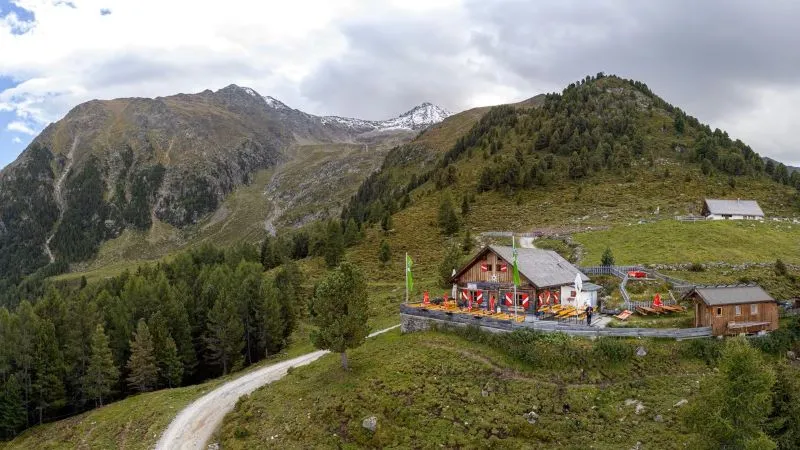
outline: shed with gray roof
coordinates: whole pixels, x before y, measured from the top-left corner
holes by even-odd
[[[725,285],[721,286],[696,286],[683,297],[694,302],[695,316],[695,326],[711,326],[713,335],[729,335],[743,333],[751,333],[761,331],[771,331],[777,329],[779,316],[776,300],[760,287],[756,285]]]
[[[761,220],[766,216],[757,201],[736,199],[737,200],[705,199],[702,212],[702,215],[711,220]]]

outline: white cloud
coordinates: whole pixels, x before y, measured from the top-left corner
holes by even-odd
[[[14,121],[7,124],[6,129],[9,131],[14,131],[31,135],[37,134],[37,132],[33,129],[24,123],[20,121]]]
[[[18,137],[13,137],[12,139],[12,143],[17,144],[23,143],[22,142],[22,140]]]
[[[561,89],[564,84],[599,70],[642,79],[668,101],[748,142],[762,154],[800,163],[792,150],[800,144],[794,131],[800,124],[788,96],[768,93],[763,76],[800,73],[792,59],[796,19],[791,11],[757,15],[746,11],[719,22],[722,29],[712,33],[699,26],[674,34],[674,17],[663,10],[675,8],[683,19],[686,7],[667,2],[642,8],[624,0],[609,0],[588,8],[579,2],[483,2],[475,0],[292,0],[287,2],[231,0],[222,3],[200,0],[73,0],[74,8],[56,0],[13,0],[14,4],[33,13],[35,20],[28,23],[15,13],[0,12],[0,76],[19,83],[0,92],[0,111],[11,112],[14,118],[4,127],[32,135],[79,103],[92,99],[137,96],[151,97],[220,88],[232,83],[248,86],[311,113],[356,115],[368,118],[384,118],[403,111],[420,101],[432,101],[452,110],[525,99],[542,92]],[[747,72],[747,67],[760,69],[745,79],[753,85],[748,104],[740,100],[731,83],[719,82],[720,74]],[[788,30],[759,43],[757,29],[738,40],[723,32],[742,28],[753,17],[770,16],[752,23],[762,30]],[[694,8],[715,14],[727,8]],[[760,9],[744,3],[733,10]],[[653,29],[649,40],[637,37]]]

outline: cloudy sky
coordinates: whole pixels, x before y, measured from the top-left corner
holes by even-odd
[[[421,102],[430,101],[451,110],[521,100],[543,92],[558,90],[573,80],[602,71],[644,81],[660,96],[695,116],[747,142],[762,154],[800,166],[800,116],[794,112],[800,101],[800,2],[703,1],[627,1],[397,0],[382,2],[359,0],[224,1],[183,0],[0,0],[0,167],[12,161],[47,123],[57,120],[78,103],[95,98],[166,95],[220,88],[232,83],[250,87],[308,112],[374,119],[390,118]]]

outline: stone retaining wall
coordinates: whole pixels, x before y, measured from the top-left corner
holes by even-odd
[[[484,330],[492,332],[510,332],[516,329],[525,328],[545,332],[560,332],[576,336],[591,337],[609,336],[624,337],[659,337],[677,339],[686,339],[711,337],[711,327],[676,329],[678,328],[599,328],[582,325],[566,324],[554,321],[539,320],[516,323],[505,320],[500,320],[489,317],[439,311],[401,305],[401,331],[405,333],[428,330],[433,326],[477,326]]]

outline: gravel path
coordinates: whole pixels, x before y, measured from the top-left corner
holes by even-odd
[[[319,350],[285,361],[261,368],[222,385],[193,402],[179,413],[164,432],[156,446],[156,450],[173,450],[182,449],[200,450],[204,448],[214,432],[221,424],[226,414],[233,409],[239,398],[252,392],[262,386],[280,379],[285,376],[289,368],[306,365],[325,355],[328,351]],[[372,337],[399,327],[395,326],[372,333],[368,337]]]

